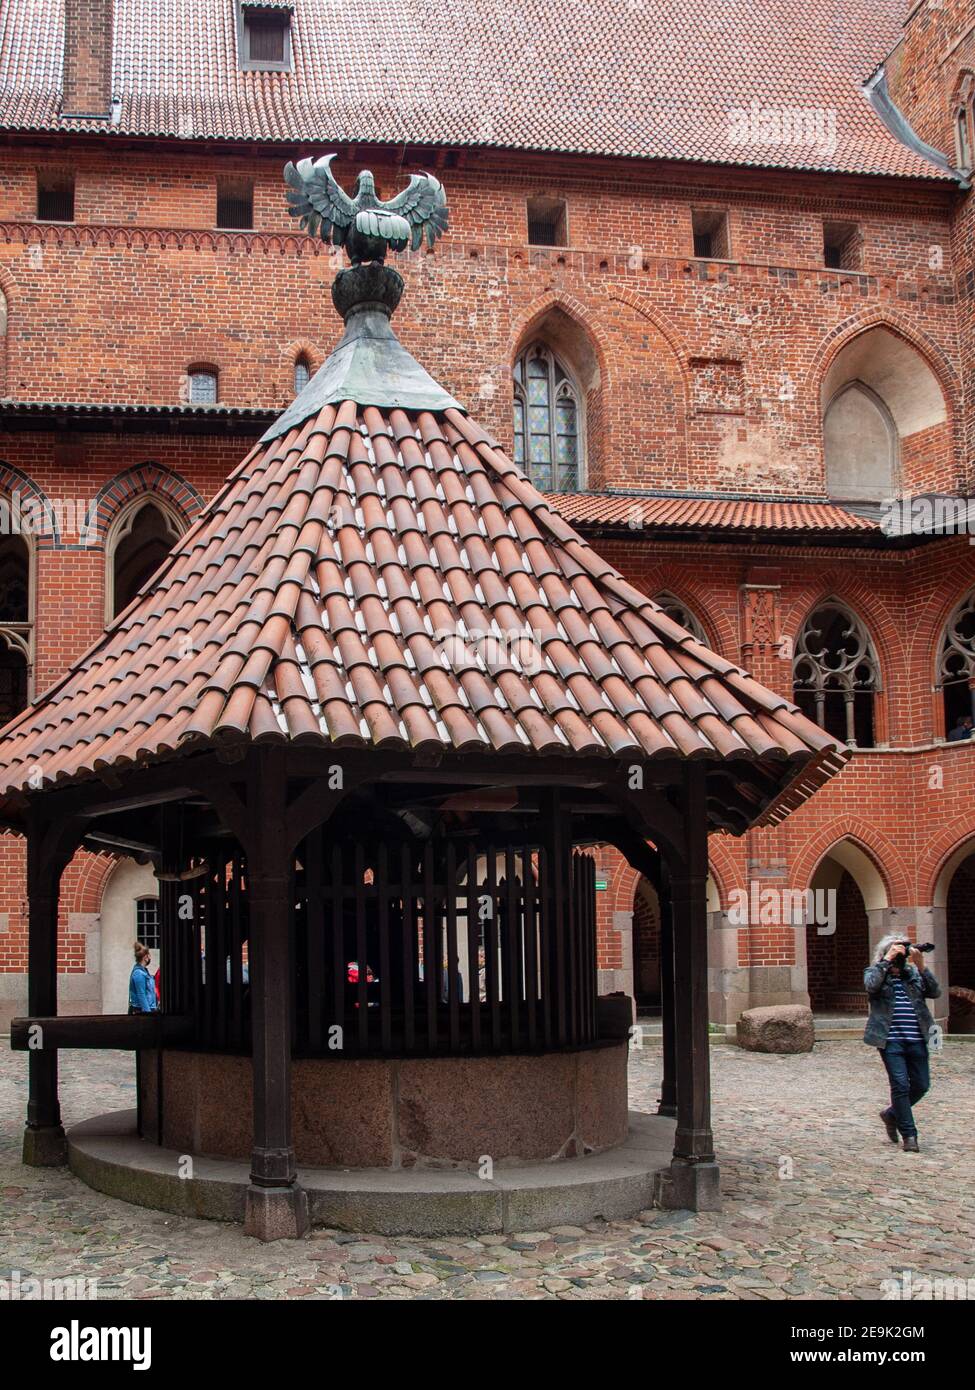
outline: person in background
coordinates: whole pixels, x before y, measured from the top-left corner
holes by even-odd
[[[940,997],[941,988],[931,971],[925,967],[923,955],[908,942],[902,933],[886,935],[878,944],[872,964],[864,972],[864,983],[869,1002],[869,1014],[863,1041],[878,1049],[887,1072],[890,1088],[890,1105],[879,1114],[890,1141],[896,1144],[900,1135],[905,1152],[919,1152],[917,1130],[912,1108],[930,1089],[928,1039],[935,1026],[925,1000]]]
[[[146,1014],[157,1011],[155,982],[150,971],[151,954],[146,946],[140,941],[136,941],[133,948],[135,960],[130,976],[128,1014]]]
[[[968,739],[972,736],[973,728],[973,720],[971,715],[965,715],[959,717],[955,724],[947,736],[947,741],[962,741]]]

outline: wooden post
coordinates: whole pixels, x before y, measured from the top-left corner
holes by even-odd
[[[658,1175],[657,1204],[680,1209],[715,1210],[720,1208],[719,1173],[715,1161],[710,1112],[710,1058],[708,1016],[707,898],[707,815],[705,795],[705,773],[700,764],[690,763],[684,769],[683,823],[682,846],[667,853],[673,912],[674,966],[675,1067],[677,1115],[674,1155],[669,1172]]]
[[[265,1241],[303,1236],[308,1228],[308,1197],[298,1183],[291,1120],[291,1027],[290,912],[293,851],[286,832],[286,778],[283,758],[274,756],[278,750],[258,749],[248,785],[249,832],[246,846],[250,913],[249,949],[253,1047],[253,1141],[250,1185],[245,1203],[245,1233]],[[224,960],[212,960],[213,974],[224,969]]]
[[[675,1057],[675,1018],[673,909],[669,877],[666,866],[662,865],[657,884],[660,919],[660,966],[662,1045],[662,1074],[658,1114],[669,1117],[677,1115]]]
[[[57,1013],[57,948],[59,896],[61,876],[70,854],[65,854],[66,828],[54,833],[48,823],[33,815],[28,822],[27,843],[28,957],[28,1014],[33,1017],[54,1017]],[[67,1148],[60,1112],[58,1085],[58,1052],[56,1047],[46,1048],[41,1027],[28,1042],[29,1057],[27,1122],[23,1144],[23,1163],[33,1166],[58,1166],[67,1162]]]

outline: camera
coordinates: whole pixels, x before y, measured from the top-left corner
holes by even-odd
[[[911,951],[916,950],[922,953],[929,953],[935,950],[934,943],[928,942],[920,943],[904,940],[891,943],[894,946],[903,946],[905,950],[904,960],[908,960]]]

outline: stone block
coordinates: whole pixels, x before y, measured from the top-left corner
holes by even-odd
[[[814,1041],[813,1013],[807,1006],[793,1004],[781,1004],[745,1010],[737,1021],[737,1039],[739,1046],[746,1050],[770,1053],[798,1053],[812,1051]]]

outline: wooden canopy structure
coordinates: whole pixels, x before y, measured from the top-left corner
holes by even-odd
[[[56,1072],[58,1046],[189,1046],[249,1052],[253,1059],[254,1126],[247,1228],[257,1235],[298,1234],[304,1224],[289,1112],[291,1056],[319,1056],[339,1032],[343,1056],[449,1055],[578,1048],[597,1044],[606,1014],[596,997],[594,883],[586,845],[611,842],[660,887],[664,910],[665,1112],[677,1114],[673,1201],[697,1207],[717,1200],[708,1082],[706,905],[707,835],[780,819],[841,767],[848,753],[791,705],[712,652],[639,593],[556,514],[527,478],[399,344],[389,323],[404,282],[378,260],[339,273],[332,296],[347,326],[336,352],[236,470],[146,587],[67,674],[5,730],[0,747],[0,816],[6,829],[28,836],[29,1019],[15,1022],[12,1045],[32,1045],[25,1162],[64,1161]],[[151,860],[160,878],[165,962],[159,1017],[57,1019],[56,946],[60,873],[79,847]]]

